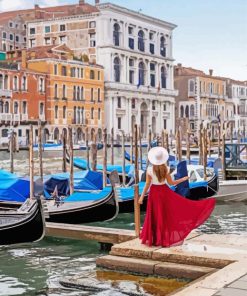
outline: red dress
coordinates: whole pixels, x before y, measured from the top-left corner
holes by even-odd
[[[169,247],[175,245],[182,244],[184,240],[191,231],[205,222],[212,212],[215,206],[215,199],[213,198],[197,201],[187,199],[174,192],[166,185],[151,185],[148,200],[146,216],[140,237],[143,243],[152,246],[156,246]]]

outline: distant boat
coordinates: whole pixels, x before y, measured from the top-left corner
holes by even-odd
[[[28,199],[20,208],[16,210],[0,211],[0,245],[9,245],[23,243],[34,242],[39,240],[43,238],[45,231],[45,227],[44,216],[40,199]]]
[[[216,196],[217,201],[227,202],[240,201],[247,201],[247,180],[228,180],[224,181],[220,181],[219,184],[219,190]]]
[[[63,149],[63,144],[61,143],[57,143],[56,141],[52,140],[47,140],[45,144],[44,142],[42,145],[42,150],[45,151],[62,151]],[[38,151],[39,147],[39,144],[35,144],[33,145],[34,151]],[[80,145],[76,144],[74,144],[73,147],[74,150],[78,150],[80,149]]]
[[[101,190],[92,191],[88,192],[75,192],[69,196],[64,198],[60,198],[54,201],[55,200],[46,201],[49,217],[46,221],[53,222],[57,222],[74,224],[96,222],[114,219],[118,214],[118,204],[114,196],[113,188],[109,186]]]

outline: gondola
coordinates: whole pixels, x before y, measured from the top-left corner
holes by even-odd
[[[44,235],[45,231],[44,215],[43,213],[41,199],[28,199],[20,208],[16,210],[0,211],[0,245],[9,245],[23,243],[34,242],[42,239]]]
[[[46,221],[53,222],[57,222],[74,224],[96,222],[114,219],[118,214],[118,204],[115,198],[113,190],[111,186],[105,188],[102,190],[92,191],[88,192],[78,191],[63,199],[61,199],[46,201],[49,216]]]

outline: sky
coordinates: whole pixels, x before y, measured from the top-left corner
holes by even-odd
[[[214,69],[214,75],[228,77],[239,80],[247,80],[247,0],[154,0],[150,1],[138,0],[113,0],[105,1],[101,0],[101,2],[111,2],[143,13],[176,24],[177,26],[173,33],[173,56],[176,63],[180,63],[187,67],[191,67],[205,71],[207,74],[209,69]],[[35,3],[41,6],[52,6],[61,4],[76,3],[80,0],[0,0],[0,11],[29,8],[34,6]],[[93,4],[94,0],[87,0],[88,3]]]

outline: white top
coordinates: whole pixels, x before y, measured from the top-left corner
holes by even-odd
[[[152,180],[152,184],[155,185],[162,185],[167,184],[166,179],[162,182],[159,182],[158,178],[157,177],[154,173],[153,171],[153,167],[151,166],[150,165],[147,169],[147,173],[150,177],[151,175]],[[168,174],[169,172],[169,167],[168,169]]]

